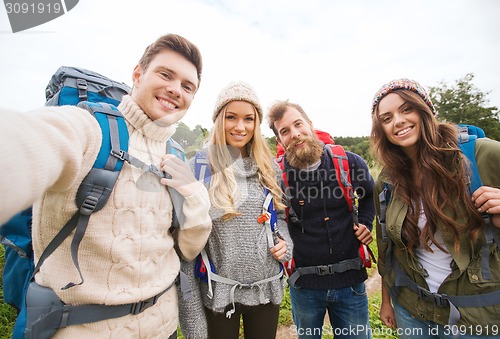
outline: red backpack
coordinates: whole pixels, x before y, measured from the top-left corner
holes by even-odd
[[[352,212],[354,223],[359,225],[358,214],[357,198],[352,186],[349,171],[349,165],[347,156],[344,149],[341,145],[336,145],[333,138],[329,133],[319,130],[315,130],[315,132],[318,137],[327,147],[328,152],[333,163],[341,190],[346,201],[350,212]],[[277,146],[276,160],[282,172],[282,178],[287,188],[289,186],[286,172],[284,168],[284,161],[285,149],[279,142]],[[360,242],[359,252],[363,266],[368,268],[371,267],[371,257],[376,262],[368,246],[365,245]],[[291,276],[295,268],[293,257],[290,261],[284,264],[288,275]],[[290,208],[287,208],[287,219],[289,216]]]

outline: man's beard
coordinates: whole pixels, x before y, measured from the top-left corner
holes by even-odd
[[[320,160],[323,149],[323,143],[315,136],[301,136],[286,147],[286,158],[290,165],[295,168],[303,169],[309,166],[314,164]],[[302,142],[303,141],[305,142],[301,147],[297,148],[294,146],[298,143]]]

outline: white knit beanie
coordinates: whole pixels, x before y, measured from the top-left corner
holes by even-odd
[[[222,89],[217,98],[212,119],[214,123],[224,106],[233,101],[244,101],[248,102],[253,105],[256,109],[259,116],[259,120],[262,122],[263,115],[263,111],[256,94],[253,88],[248,84],[244,82],[239,81],[229,83],[226,87]]]

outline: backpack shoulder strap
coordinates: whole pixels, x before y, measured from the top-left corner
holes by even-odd
[[[326,144],[329,153],[334,165],[338,182],[353,218],[353,223],[359,226],[358,207],[357,196],[354,191],[350,175],[350,168],[347,154],[342,146],[334,144]],[[359,253],[365,267],[371,267],[371,258],[376,263],[375,257],[369,247],[360,242]]]
[[[186,161],[185,152],[182,146],[172,138],[167,139],[167,153],[169,154],[173,154],[180,159],[184,161]]]
[[[462,125],[458,126],[459,135],[458,142],[458,146],[469,162],[470,170],[470,184],[469,188],[471,194],[480,187],[482,186],[482,184],[478,170],[476,161],[475,152],[475,147],[478,136],[474,134],[470,134],[469,129],[472,126]],[[484,131],[482,134],[484,135]]]
[[[211,176],[211,171],[208,156],[208,152],[204,151],[198,151],[195,155],[194,159],[195,176],[197,180],[207,184],[210,182]]]
[[[171,227],[178,228],[185,223],[185,216],[183,212],[183,208],[184,198],[176,189],[170,186],[167,186],[167,189],[170,195],[172,202],[173,209],[172,214],[172,220]],[[173,154],[178,158],[185,162],[186,160],[185,153],[183,147],[177,142],[173,139],[169,138],[166,143],[166,154]],[[171,176],[161,171],[160,175],[169,178]]]
[[[285,168],[285,164],[284,153],[283,155],[278,156],[275,160],[279,167],[280,168],[283,181],[282,189],[285,194],[286,202],[286,220],[291,224],[296,224],[294,225],[302,224],[291,205],[292,196],[291,198],[290,192],[288,188],[289,187],[289,183],[287,175],[287,172]]]
[[[352,211],[355,205],[355,200],[354,193],[349,172],[350,172],[348,159],[345,151],[343,147],[339,145],[328,144],[327,147],[328,152],[333,162],[340,188],[342,189],[344,197],[348,205],[349,210]]]
[[[285,154],[282,154],[275,158],[275,161],[278,166],[280,170],[283,182],[282,183],[282,188],[285,193],[286,196],[287,194],[287,189],[289,186],[288,178],[287,176],[287,172],[285,168]],[[289,195],[285,197],[290,200],[290,199]]]
[[[391,197],[393,186],[384,181],[383,185],[383,189],[379,196],[380,215],[378,216],[378,220],[381,227],[381,240],[388,245],[385,252],[386,264],[386,274],[388,274],[392,268],[392,249],[393,245],[390,239],[387,234],[386,220],[387,208],[389,204]]]
[[[101,128],[102,136],[102,144],[96,160],[93,166],[95,168],[105,169],[111,171],[120,171],[123,165],[123,159],[120,159],[112,154],[113,153],[127,152],[129,139],[127,127],[124,119],[120,111],[113,105],[105,103],[81,102],[77,106],[87,110],[95,117]]]
[[[277,214],[275,208],[274,209],[273,197],[270,191],[266,188],[264,189],[265,197],[263,205],[262,213],[257,219],[258,222],[264,225],[268,242],[269,248],[274,247],[278,240],[277,238],[279,233],[277,227]]]
[[[91,214],[101,209],[106,203],[113,189],[123,164],[123,159],[117,158],[114,154],[126,153],[128,149],[128,131],[123,117],[117,107],[104,103],[97,103],[83,102],[77,105],[87,110],[97,119],[103,135],[101,147],[93,167],[84,179],[77,192],[76,205],[80,208],[53,239],[45,249],[39,259],[30,280],[35,276],[43,263],[66,238],[75,230],[71,245],[71,253],[74,265],[78,271],[81,281],[77,283],[70,282],[63,289],[82,284],[84,280],[78,264],[78,253],[79,245],[85,233]]]
[[[380,210],[380,214],[378,218],[381,226],[382,240],[387,243],[388,239],[386,227],[386,219],[387,207],[390,201],[392,190],[392,185],[389,184],[385,182],[383,184],[383,189],[379,196]]]

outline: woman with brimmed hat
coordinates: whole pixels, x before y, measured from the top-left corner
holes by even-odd
[[[281,176],[260,129],[263,111],[255,92],[251,86],[243,82],[233,82],[224,88],[218,96],[213,114],[214,126],[209,138],[207,147],[190,161],[198,178],[206,183],[209,193],[211,205],[210,215],[213,222],[212,232],[207,243],[202,262],[183,264],[183,271],[192,276],[194,271],[198,279],[190,279],[194,297],[187,301],[180,301],[180,317],[182,334],[188,338],[239,338],[240,316],[243,320],[245,338],[263,339],[276,337],[279,309],[284,290],[284,281],[282,263],[292,258],[292,245],[285,219],[285,212],[280,185]]]
[[[474,155],[483,186],[469,194],[470,179],[468,159],[459,148],[457,125],[437,121],[435,107],[426,91],[418,82],[407,79],[398,79],[385,84],[375,95],[372,107],[371,147],[382,167],[375,189],[377,215],[377,240],[379,248],[379,271],[383,277],[381,319],[389,327],[398,326],[400,338],[450,338],[458,336],[462,338],[495,337],[500,333],[500,244],[493,241],[484,246],[488,233],[498,241],[500,232],[500,143],[486,138],[476,139]],[[483,219],[482,212],[490,218]]]

